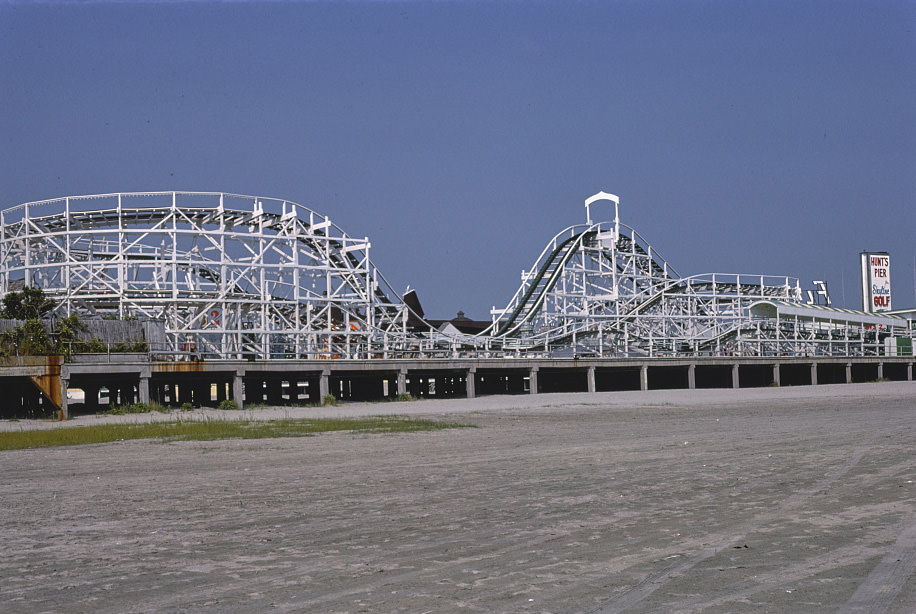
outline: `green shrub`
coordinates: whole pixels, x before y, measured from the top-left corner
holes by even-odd
[[[338,405],[338,400],[333,394],[329,394],[322,399],[322,406],[334,406]]]
[[[108,410],[102,413],[110,415],[141,414],[139,413],[149,413],[153,410],[148,404],[140,402],[142,403],[129,403],[112,407]]]
[[[181,404],[181,411],[190,412],[188,411],[193,411],[194,408],[192,404],[188,402]]]
[[[407,393],[402,393],[397,395],[395,400],[399,402],[408,402],[417,400],[418,399],[411,394]]]
[[[227,399],[220,402],[219,407],[220,410],[239,410],[239,405],[235,400]]]
[[[50,339],[40,320],[36,319],[30,319],[10,330],[0,334],[0,348],[5,356],[20,355],[38,356],[51,354],[52,347]]]
[[[56,332],[57,338],[54,349],[69,360],[74,349],[78,349],[79,344],[78,339],[79,333],[87,328],[86,324],[81,322],[77,314],[73,314],[64,318],[58,319]]]

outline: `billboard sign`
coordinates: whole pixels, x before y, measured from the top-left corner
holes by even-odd
[[[861,261],[863,311],[870,312],[888,311],[892,308],[891,303],[890,268],[889,254],[885,252],[864,252],[860,254]]]

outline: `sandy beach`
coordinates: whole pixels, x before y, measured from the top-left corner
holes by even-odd
[[[269,408],[232,412],[197,410],[181,418],[263,418],[405,414],[458,422],[478,427],[393,435],[330,433],[307,438],[211,442],[126,441],[78,447],[0,452],[3,557],[0,561],[0,608],[12,612],[508,612],[914,612],[916,601],[916,382],[811,387],[541,395],[347,405],[331,408]],[[0,430],[63,428],[105,422],[176,419],[174,413],[124,416],[81,416],[69,421],[1,421]]]

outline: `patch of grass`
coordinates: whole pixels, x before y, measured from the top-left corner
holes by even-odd
[[[154,412],[163,413],[168,413],[169,410],[160,403],[156,401],[152,401],[149,403],[129,403],[113,407],[101,413],[107,415],[114,415],[137,414]]]
[[[418,399],[411,394],[407,393],[401,393],[396,396],[395,400],[399,402],[412,402]]]
[[[0,433],[0,450],[7,450],[105,443],[131,439],[160,439],[166,441],[208,441],[230,439],[255,439],[310,436],[319,433],[335,431],[346,431],[358,433],[404,433],[455,428],[469,428],[471,425],[420,419],[411,419],[401,416],[380,416],[361,419],[289,419],[270,421],[244,420],[184,420],[138,424],[114,424],[17,431]]]

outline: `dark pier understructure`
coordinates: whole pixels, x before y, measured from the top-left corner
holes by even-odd
[[[122,404],[156,401],[166,407],[218,407],[224,400],[233,400],[240,408],[262,406],[297,406],[318,405],[330,395],[340,401],[381,401],[402,398],[471,398],[494,395],[670,389],[741,388],[913,380],[913,357],[743,358],[730,357],[682,359],[464,359],[304,361],[299,360],[172,362],[150,361],[144,355],[114,354],[69,362],[43,359],[8,361],[0,369],[0,390],[4,390],[3,418],[35,416],[65,416],[103,411]]]

